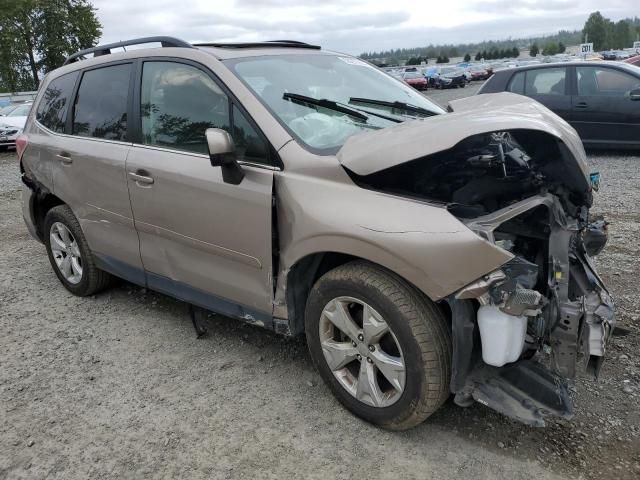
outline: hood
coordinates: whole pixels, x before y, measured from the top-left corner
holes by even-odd
[[[541,104],[527,97],[511,93],[502,93],[478,95],[450,102],[450,106],[453,112],[410,121],[391,127],[352,136],[345,143],[336,155],[340,163],[349,170],[360,176],[365,176],[451,148],[469,136],[490,132],[524,129],[545,132],[557,138],[567,148],[569,155],[564,156],[564,161],[573,162],[572,169],[578,169],[587,189],[589,184],[589,177],[584,149],[581,141],[575,130],[566,122]]]
[[[20,129],[24,128],[28,116],[0,116],[0,127],[5,126],[15,127]]]

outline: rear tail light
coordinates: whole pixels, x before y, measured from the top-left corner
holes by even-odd
[[[21,161],[22,156],[28,144],[28,137],[26,134],[22,134],[17,137],[16,142],[16,150],[17,156],[19,161]]]

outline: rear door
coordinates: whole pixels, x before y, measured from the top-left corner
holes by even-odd
[[[104,65],[85,70],[77,83],[71,113],[67,120],[66,131],[71,134],[56,139],[51,147],[56,159],[53,180],[54,194],[69,205],[78,219],[91,249],[98,259],[99,266],[137,283],[144,283],[144,274],[140,258],[138,237],[134,226],[126,179],[125,162],[130,148],[129,135],[130,101],[133,77],[133,70],[131,61]]]
[[[270,322],[272,310],[272,193],[273,171],[270,150],[263,136],[213,75],[203,67],[186,61],[141,61],[138,83],[141,87],[136,104],[139,110],[138,139],[127,160],[128,183],[136,227],[140,235],[141,253],[149,287],[216,311],[251,320]],[[211,167],[205,136],[206,128],[223,128],[230,132],[236,145],[236,151],[244,165],[245,177],[238,186],[224,183],[220,168]]]
[[[575,94],[572,98],[572,114],[570,122],[574,126],[585,143],[605,143],[614,146],[618,144],[633,144],[640,145],[640,102],[632,100],[629,94],[631,90],[640,87],[640,78],[615,68],[601,65],[575,66],[576,74],[576,85]]]
[[[555,67],[547,67],[536,69],[529,69],[518,72],[514,74],[508,86],[508,91],[525,95],[534,99],[541,103],[565,120],[569,121],[571,114],[571,98],[569,94],[569,83],[568,78],[569,72],[566,66],[559,66]]]
[[[29,139],[29,147],[25,152],[22,160],[25,166],[41,184],[53,191],[53,179],[54,171],[61,168],[60,161],[58,154],[63,148],[63,143],[66,138],[62,134],[66,133],[67,123],[67,113],[73,101],[74,90],[81,72],[75,71],[58,77],[50,81],[38,98],[35,117],[36,121],[27,127],[27,132]]]

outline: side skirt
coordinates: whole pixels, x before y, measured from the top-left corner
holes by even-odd
[[[274,319],[270,313],[262,312],[203,291],[181,282],[176,281],[164,276],[145,271],[134,267],[107,256],[95,254],[97,267],[101,269],[133,283],[170,296],[177,299],[219,314],[235,318],[267,329],[274,330]]]

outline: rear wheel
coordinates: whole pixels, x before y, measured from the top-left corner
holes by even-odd
[[[356,415],[372,423],[391,429],[402,430],[419,424],[441,406],[448,397],[451,362],[451,337],[445,318],[435,305],[420,292],[392,273],[366,262],[353,262],[332,270],[319,279],[310,292],[305,315],[306,335],[311,356],[323,379],[340,402]]]
[[[45,218],[45,243],[50,262],[56,275],[65,288],[75,295],[82,296],[91,295],[111,285],[115,278],[96,267],[94,258],[83,234],[78,221],[69,207],[64,204],[50,209]]]

